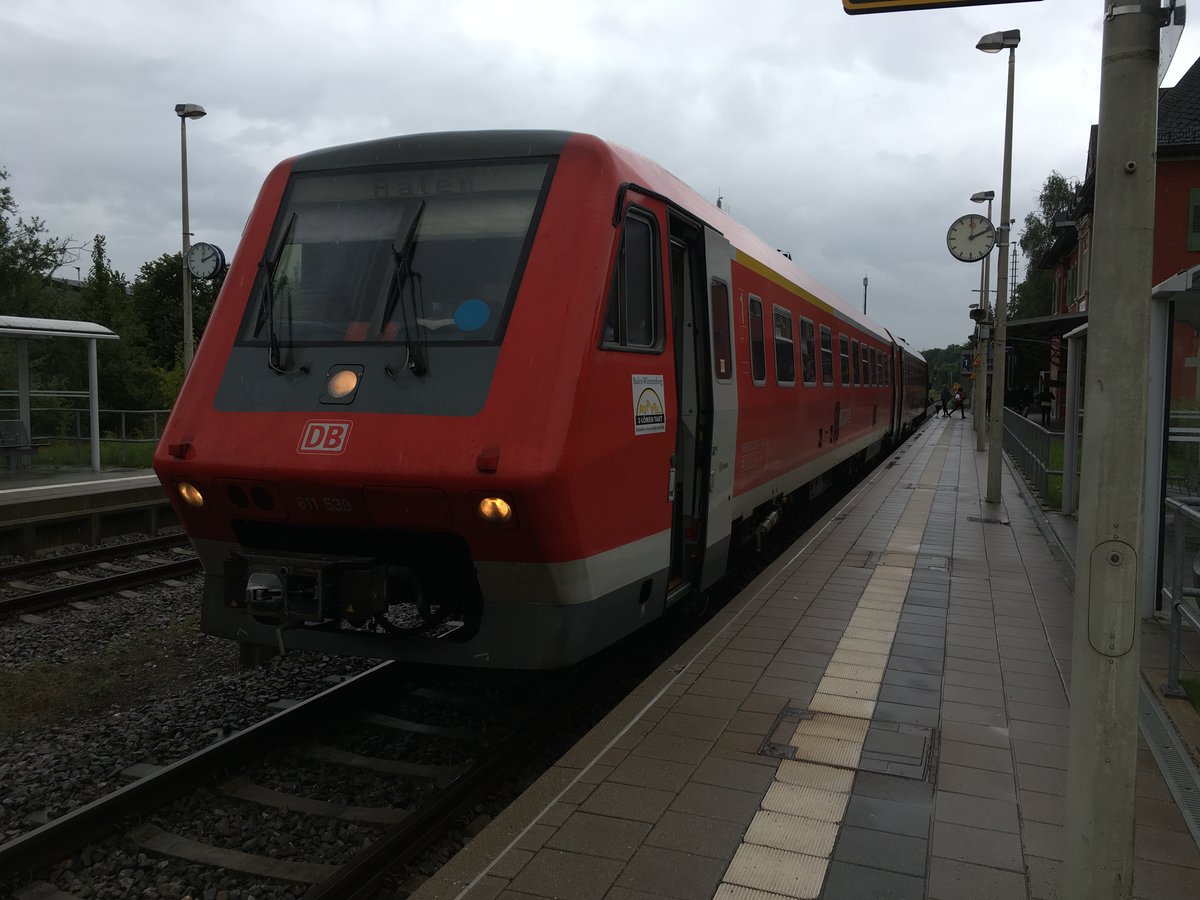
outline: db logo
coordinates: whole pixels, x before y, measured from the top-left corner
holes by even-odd
[[[337,454],[344,451],[351,426],[351,422],[310,421],[305,424],[297,449],[298,453],[324,453]]]

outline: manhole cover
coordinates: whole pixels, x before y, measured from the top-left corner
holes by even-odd
[[[935,768],[935,729],[923,726],[876,721],[792,707],[788,707],[779,714],[759,749],[760,755],[813,763],[857,771],[868,771],[916,780],[927,780]]]

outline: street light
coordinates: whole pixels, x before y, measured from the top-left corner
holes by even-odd
[[[981,259],[981,282],[979,308],[984,315],[978,330],[983,337],[982,344],[983,348],[980,372],[976,380],[977,391],[975,405],[976,451],[985,450],[986,425],[987,417],[985,409],[980,416],[981,405],[986,404],[989,354],[991,335],[988,323],[988,293],[990,253]],[[970,201],[977,203],[988,202],[987,219],[991,223],[992,213],[992,202],[996,193],[990,190],[977,192],[971,196]]]
[[[1008,287],[1008,258],[1011,233],[1010,211],[1011,197],[1013,110],[1015,75],[1015,51],[1020,41],[1019,29],[987,34],[980,39],[976,46],[982,52],[995,53],[1008,48],[1009,55],[1002,186],[1001,224],[998,230],[999,252],[995,310],[993,379],[986,493],[986,502],[997,503],[1001,502],[1001,479],[1006,349],[1006,310]]]
[[[204,108],[197,104],[185,104],[176,104],[175,111],[181,122],[181,174],[182,196],[182,255],[181,260],[182,272],[183,322],[183,367],[185,373],[189,370],[193,356],[192,306],[191,279],[187,264],[187,258],[190,247],[186,139],[186,120],[197,119],[206,115]]]

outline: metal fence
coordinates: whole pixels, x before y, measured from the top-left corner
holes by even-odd
[[[125,464],[127,448],[138,445],[156,445],[170,413],[170,409],[139,410],[117,409],[100,409],[99,414],[99,438],[101,445],[118,446],[117,464]],[[76,462],[82,465],[87,463],[90,456],[90,419],[88,409],[52,407],[30,407],[30,438],[36,444],[65,444],[74,446]],[[18,408],[0,408],[0,419],[16,419],[21,416]]]
[[[1052,468],[1052,461],[1056,455],[1061,460],[1062,434],[1051,432],[1023,416],[1019,410],[1006,407],[1004,413],[1004,449],[1025,478],[1037,492],[1043,503],[1047,502],[1050,479],[1054,476],[1063,476],[1062,468]]]
[[[1164,583],[1161,599],[1170,606],[1171,618],[1168,659],[1168,682],[1162,687],[1165,695],[1175,697],[1188,696],[1179,682],[1182,632],[1184,622],[1200,634],[1200,614],[1195,605],[1200,594],[1197,583],[1200,579],[1200,567],[1195,556],[1187,552],[1188,524],[1200,526],[1200,512],[1196,508],[1198,501],[1173,498],[1167,498],[1164,503],[1168,513],[1173,514],[1174,526],[1173,555],[1169,589]],[[1184,567],[1188,559],[1193,559],[1190,586],[1184,587],[1185,576]]]

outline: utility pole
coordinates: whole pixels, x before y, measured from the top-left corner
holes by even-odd
[[[989,305],[988,292],[991,254],[987,253],[981,261],[981,282],[979,296],[979,308],[983,314],[982,322],[977,326],[976,352],[981,360],[976,376],[976,395],[973,401],[976,438],[976,451],[980,452],[986,450],[987,430],[987,393],[988,371],[991,343],[991,327],[988,323]],[[994,191],[983,191],[972,194],[971,201],[978,203],[987,202],[987,219],[990,223],[992,219],[992,202],[994,198]]]
[[[1151,301],[1160,3],[1116,5],[1103,0],[1104,17],[1086,381],[1087,412],[1084,418],[1074,618],[1065,831],[1064,897],[1073,900],[1128,900],[1132,895],[1139,668],[1139,592],[1145,524],[1147,392],[1150,376]]]
[[[1003,425],[1006,378],[1006,327],[1008,279],[1008,255],[1011,242],[1010,222],[1014,94],[1015,74],[1015,52],[1020,40],[1020,30],[1010,30],[986,35],[975,46],[984,52],[993,53],[1009,49],[1002,185],[1001,214],[1002,224],[998,230],[999,250],[995,306],[993,378],[989,428],[988,458],[985,501],[991,503],[1000,503],[1004,429]]]

